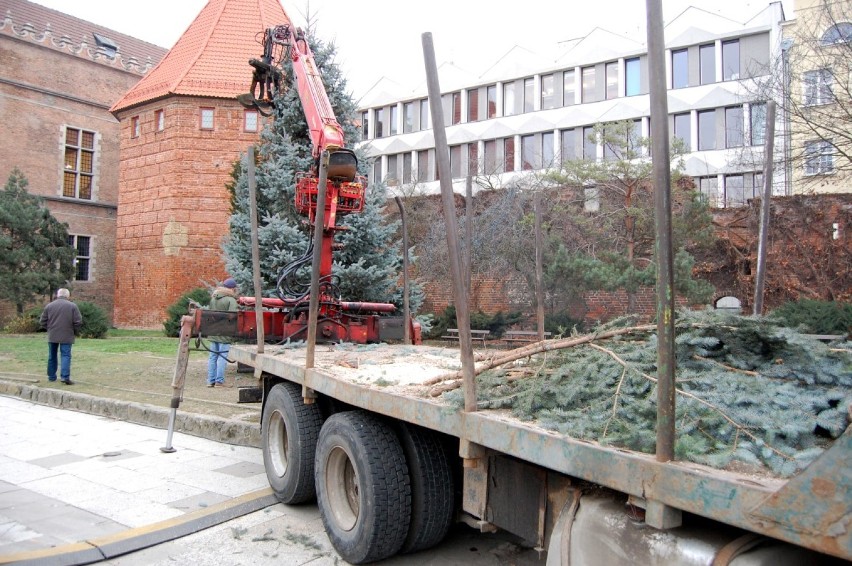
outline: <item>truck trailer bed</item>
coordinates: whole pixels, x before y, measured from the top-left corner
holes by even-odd
[[[425,346],[332,344],[315,346],[314,368],[305,370],[306,347],[302,344],[290,345],[266,345],[263,354],[257,354],[257,346],[235,344],[230,353],[236,361],[353,406],[447,434],[567,476],[581,479],[660,505],[674,508],[835,556],[852,560],[852,468],[848,465],[852,451],[852,433],[849,429],[807,469],[789,480],[719,470],[688,462],[659,462],[651,455],[601,445],[596,442],[581,440],[516,419],[504,411],[483,410],[465,414],[463,408],[429,395],[428,380],[462,368],[457,349]]]

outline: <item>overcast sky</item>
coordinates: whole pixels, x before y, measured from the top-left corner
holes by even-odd
[[[582,36],[597,27],[645,40],[645,0],[595,0],[587,3],[575,0],[560,3],[553,0],[524,0],[513,4],[482,0],[434,0],[424,3],[410,3],[397,0],[283,0],[284,9],[297,26],[303,27],[309,12],[316,25],[316,33],[323,40],[336,42],[339,62],[357,99],[383,76],[405,85],[417,85],[425,80],[421,33],[431,32],[438,64],[448,61],[478,75],[516,44],[544,54],[556,54],[558,42]],[[38,3],[167,48],[171,48],[208,0],[146,0],[142,2],[110,0],[32,0]],[[664,20],[669,21],[691,5],[721,14],[741,24],[771,3],[767,0],[663,0]],[[793,17],[793,0],[782,0],[787,18]]]

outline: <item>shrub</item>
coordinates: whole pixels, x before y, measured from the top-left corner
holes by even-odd
[[[180,333],[180,323],[181,317],[188,314],[190,308],[189,306],[190,300],[203,306],[208,306],[211,297],[210,292],[207,288],[202,287],[193,289],[184,294],[174,303],[168,307],[167,312],[168,317],[164,322],[164,332],[166,336],[173,337],[178,337]]]
[[[845,335],[852,331],[852,304],[833,301],[827,301],[808,299],[785,303],[770,313],[769,318],[785,326],[802,329],[806,332],[816,334],[836,334]]]
[[[98,339],[105,338],[110,327],[110,323],[106,312],[100,307],[93,303],[82,301],[77,303],[83,319],[83,325],[78,335],[80,338],[94,338]]]
[[[38,307],[28,310],[23,314],[9,321],[3,329],[3,333],[16,334],[21,334],[34,333],[39,331],[39,321],[43,307]]]
[[[554,337],[559,336],[569,336],[575,328],[579,332],[583,332],[584,328],[584,324],[583,320],[574,318],[566,312],[547,314],[545,317],[545,331],[551,332]]]

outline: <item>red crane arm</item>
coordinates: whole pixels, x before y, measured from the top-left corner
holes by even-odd
[[[295,41],[290,50],[298,91],[310,132],[313,149],[313,156],[317,157],[326,149],[332,151],[344,147],[344,135],[343,130],[336,118],[311,51],[301,29],[297,29]]]

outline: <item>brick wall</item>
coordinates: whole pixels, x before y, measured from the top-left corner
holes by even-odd
[[[110,316],[113,310],[115,252],[114,247],[116,208],[118,197],[119,123],[109,112],[109,106],[140,79],[141,73],[123,69],[119,63],[83,57],[68,49],[59,49],[50,42],[6,33],[7,28],[0,36],[0,117],[4,132],[0,136],[0,180],[4,185],[13,167],[18,167],[29,180],[29,193],[45,197],[45,205],[54,217],[67,224],[69,234],[92,237],[90,280],[69,282],[74,300],[90,301],[101,306]],[[64,198],[62,191],[64,164],[64,143],[63,130],[66,126],[96,132],[94,189],[91,200]],[[0,326],[14,315],[14,306],[0,303]]]
[[[243,132],[244,110],[235,100],[184,97],[172,97],[121,112],[121,146],[120,183],[116,243],[115,324],[122,327],[145,328],[161,327],[167,307],[188,290],[221,280],[225,276],[221,244],[227,233],[230,214],[230,199],[225,185],[230,181],[233,164],[250,144],[258,141],[259,133]],[[214,108],[214,129],[200,130],[200,107]],[[164,111],[165,127],[162,132],[155,129],[155,113],[158,109]],[[132,119],[139,117],[140,136],[131,137]]]

